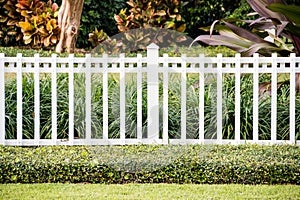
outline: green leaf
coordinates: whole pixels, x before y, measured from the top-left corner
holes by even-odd
[[[267,8],[275,12],[276,12],[280,13],[284,15],[292,22],[296,24],[300,25],[300,6],[292,5],[287,5],[276,3],[274,4],[270,4],[272,5],[267,6]]]

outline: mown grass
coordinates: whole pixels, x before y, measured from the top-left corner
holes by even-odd
[[[290,185],[200,185],[186,184],[182,185],[172,184],[136,184],[114,185],[90,184],[9,184],[5,185],[0,185],[0,198],[3,199],[110,199],[114,200],[119,199],[281,199],[300,199],[300,186]]]

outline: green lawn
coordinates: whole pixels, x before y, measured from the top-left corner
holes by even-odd
[[[6,184],[8,185],[2,184],[0,187],[0,199],[77,199],[129,199],[281,199],[300,199],[300,186],[290,185],[276,185],[272,186],[266,185],[256,185],[252,186],[248,185],[196,185],[190,184],[186,185],[166,184],[136,184],[114,185],[92,184]]]

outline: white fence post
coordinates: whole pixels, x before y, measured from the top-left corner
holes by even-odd
[[[4,64],[4,60],[5,56],[4,53],[0,53],[0,145],[5,145],[5,81]]]
[[[147,48],[147,107],[147,138],[154,141],[158,139],[159,137],[159,93],[158,72],[158,60],[159,54],[158,50],[159,48],[156,44],[152,43]]]
[[[34,143],[35,145],[39,145],[40,135],[40,72],[39,68],[40,68],[39,58],[39,54],[35,54],[34,57],[34,70],[35,68],[34,75]]]

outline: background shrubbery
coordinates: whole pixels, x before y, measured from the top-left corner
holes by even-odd
[[[200,34],[204,33],[199,30],[199,27],[209,26],[214,20],[228,17],[232,17],[241,19],[245,19],[247,13],[252,12],[251,8],[246,2],[246,0],[217,0],[209,1],[195,0],[197,1],[189,0],[185,0],[186,4],[179,4],[183,6],[178,8],[183,20],[186,24],[186,32],[188,36],[194,38]],[[103,29],[107,34],[108,36],[112,36],[118,33],[117,24],[113,16],[120,13],[121,9],[125,9],[129,10],[130,6],[126,2],[128,0],[107,0],[95,2],[91,0],[85,0],[81,21],[80,32],[77,42],[77,46],[80,48],[90,48],[92,44],[88,41],[89,37],[89,33],[93,32],[96,28],[99,30]],[[0,24],[2,31],[0,35],[0,45],[4,45],[8,46],[15,45],[25,45],[21,41],[21,32],[18,26],[18,22],[22,21],[24,18],[20,13],[10,10],[17,8],[11,5],[17,4],[17,0],[6,1],[0,2],[1,7],[0,12]],[[300,3],[296,0],[287,0],[288,3]],[[53,3],[61,4],[61,0],[52,0]],[[4,19],[8,16],[12,16],[10,22]],[[45,0],[41,0],[41,2],[48,2]],[[34,11],[32,14],[38,15]],[[9,3],[10,8],[6,7]],[[7,14],[11,11],[11,14]]]
[[[98,146],[66,147],[62,146],[50,147],[25,148],[19,147],[0,147],[0,183],[96,183],[165,183],[228,184],[232,183],[245,184],[300,184],[300,147],[287,145],[275,146],[241,145],[239,146],[221,145],[191,145],[179,146],[168,145],[164,146],[150,145],[140,146]]]

